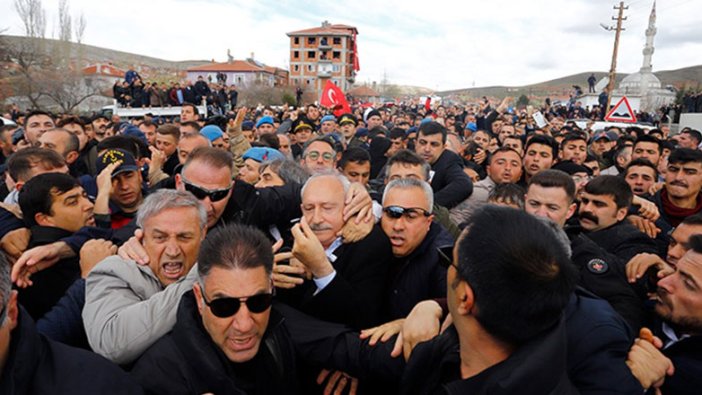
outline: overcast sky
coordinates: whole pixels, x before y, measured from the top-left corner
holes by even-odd
[[[289,47],[287,32],[319,26],[322,21],[352,25],[359,29],[358,47],[361,69],[357,81],[381,81],[385,74],[390,83],[421,86],[437,90],[496,85],[525,85],[586,71],[609,71],[614,34],[603,29],[599,23],[612,24],[614,1],[606,0],[498,0],[442,1],[438,0],[336,1],[232,0],[127,0],[112,2],[89,0],[70,0],[71,14],[76,15],[83,11],[88,23],[83,42],[87,44],[171,60],[208,60],[225,61],[228,48],[236,59],[246,58],[254,51],[256,59],[273,66],[288,67]],[[702,6],[701,0],[658,0],[657,5],[657,33],[653,61],[654,71],[676,69],[702,63],[702,26],[699,22]],[[648,18],[652,4],[651,0],[634,0],[629,2],[618,58],[618,71],[630,73],[640,68]],[[23,34],[21,22],[11,5],[15,0],[0,0],[5,12],[0,13],[0,28],[6,28],[8,34]],[[43,0],[49,23],[47,35],[51,35],[57,14],[58,0]]]

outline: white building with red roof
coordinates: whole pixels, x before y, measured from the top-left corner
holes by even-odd
[[[234,60],[220,63],[216,62],[194,67],[187,69],[187,80],[194,83],[201,75],[205,80],[216,83],[218,74],[222,74],[226,76],[226,84],[244,87],[258,85],[273,87],[287,85],[288,73],[286,70],[266,65],[254,60],[253,57],[245,60]]]

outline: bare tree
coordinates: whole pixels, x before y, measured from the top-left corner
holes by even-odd
[[[41,0],[15,0],[14,6],[23,23],[25,30],[25,35],[29,37],[37,38],[37,37],[41,38],[45,37],[46,27],[46,13],[43,7]]]
[[[74,51],[75,44],[70,42],[74,29],[67,0],[61,0],[59,4],[57,33],[59,41],[51,42],[43,38],[46,30],[46,19],[41,0],[15,0],[15,8],[23,22],[27,37],[17,38],[0,49],[6,49],[3,59],[7,59],[17,66],[9,70],[7,80],[12,96],[22,97],[34,108],[56,108],[63,112],[73,112],[85,100],[100,93],[101,87],[87,82],[82,73],[82,56],[80,50]],[[85,19],[82,15],[77,20],[75,27],[77,40],[82,41],[86,23]]]
[[[87,26],[87,22],[83,13],[81,13],[75,24],[74,29],[74,34],[76,41],[79,45],[82,41],[84,37],[85,30]]]
[[[68,0],[59,0],[58,16],[59,20],[58,31],[58,40],[67,42],[71,41],[72,31],[72,19],[70,15]]]

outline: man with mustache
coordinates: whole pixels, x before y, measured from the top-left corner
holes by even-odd
[[[94,139],[98,142],[102,141],[106,137],[107,129],[111,121],[104,115],[98,114],[93,118],[92,122],[92,126],[94,135]]]
[[[702,196],[700,192],[702,185],[702,151],[686,148],[680,148],[673,151],[668,158],[668,165],[665,177],[665,186],[653,196],[652,200],[658,207],[661,217],[656,223],[665,236],[672,228],[678,226],[684,218],[702,212]]]
[[[291,230],[295,241],[291,254],[278,254],[273,272],[274,285],[281,290],[280,295],[284,301],[315,317],[329,321],[345,324],[357,329],[366,328],[379,324],[381,320],[381,311],[386,279],[392,257],[390,242],[377,224],[365,238],[358,242],[345,244],[339,234],[344,224],[345,195],[351,186],[346,177],[337,173],[319,173],[308,179],[301,192],[302,202],[301,206],[303,217]],[[285,264],[284,259],[294,258],[290,264]],[[308,274],[307,280],[298,276]]]
[[[594,273],[603,272],[614,270],[623,273],[623,265],[637,254],[643,252],[655,254],[658,250],[654,241],[627,221],[623,221],[626,217],[633,198],[631,189],[624,179],[618,176],[602,175],[588,182],[583,191],[578,212],[578,220],[584,234],[595,243],[609,253],[614,255],[619,259],[604,263],[595,261],[587,268]],[[628,317],[629,322],[636,330],[642,323],[643,315],[640,311],[638,317]],[[610,269],[609,265],[619,265]]]

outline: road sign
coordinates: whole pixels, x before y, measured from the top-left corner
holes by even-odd
[[[636,123],[637,121],[636,117],[626,97],[622,97],[617,103],[604,118],[606,121],[613,122],[619,122]]]

